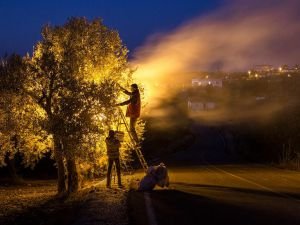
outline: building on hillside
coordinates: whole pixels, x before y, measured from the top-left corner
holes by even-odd
[[[260,65],[256,65],[253,70],[257,72],[270,72],[274,71],[274,67],[271,65],[264,64]]]
[[[295,65],[294,67],[291,67],[287,65],[282,65],[284,66],[280,66],[278,69],[279,72],[282,73],[296,73],[300,71],[299,69],[299,65]]]
[[[195,101],[189,100],[188,103],[188,110],[194,112],[202,111],[213,110],[216,108],[216,104],[215,102],[205,101]]]
[[[209,85],[215,87],[221,87],[223,86],[223,82],[222,79],[216,79],[210,78],[206,77],[208,78],[196,78],[192,79],[192,85],[193,87],[198,86],[202,86],[204,87]]]
[[[260,65],[255,65],[252,69],[248,71],[248,77],[251,79],[256,79],[271,76],[276,74],[277,72],[277,70],[271,65],[266,64],[262,64]]]

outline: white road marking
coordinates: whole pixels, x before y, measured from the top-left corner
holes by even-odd
[[[229,172],[217,167],[206,162],[208,166],[215,168],[215,169],[220,171],[231,176],[241,180],[248,183],[259,187],[263,189],[276,194],[286,198],[292,200],[299,202],[300,202],[300,200],[295,198],[291,196],[275,190],[265,186],[252,181],[247,179],[233,174]]]
[[[148,221],[149,225],[157,225],[156,217],[153,209],[152,202],[150,195],[148,192],[144,192],[144,196],[146,208],[147,215],[148,217]]]

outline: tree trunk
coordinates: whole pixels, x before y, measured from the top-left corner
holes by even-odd
[[[60,140],[59,138],[54,136],[54,153],[57,166],[58,184],[58,194],[62,194],[66,192],[65,175],[65,169],[63,161],[62,145]]]
[[[10,176],[13,182],[15,182],[19,181],[20,178],[19,177],[17,174],[17,171],[15,165],[15,156],[12,158],[9,157],[9,155],[6,155],[5,161],[7,165],[9,173]]]
[[[9,174],[11,178],[14,183],[20,183],[21,181],[21,180],[17,173],[15,161],[16,156],[15,154],[11,155],[13,153],[7,153],[5,159],[5,161],[7,165],[9,172]],[[15,150],[18,152],[18,144],[19,146],[18,134],[17,136],[16,134],[12,136],[11,139],[10,139],[13,144]]]
[[[75,158],[69,158],[68,160],[67,158],[67,162],[68,178],[68,192],[71,193],[78,191],[79,185],[78,173],[77,170]]]

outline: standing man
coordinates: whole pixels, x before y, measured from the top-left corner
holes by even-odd
[[[121,177],[120,164],[119,155],[120,157],[119,149],[121,145],[119,140],[115,137],[115,131],[110,129],[109,134],[105,141],[106,142],[108,159],[108,163],[107,180],[106,186],[109,188],[111,187],[111,174],[113,163],[115,162],[117,173],[118,181],[118,185],[119,187],[123,187],[121,181]]]
[[[130,96],[130,99],[124,102],[117,104],[117,106],[120,106],[127,105],[126,116],[130,118],[130,132],[132,136],[136,143],[138,143],[138,137],[135,128],[137,120],[140,116],[141,106],[140,93],[138,87],[138,85],[134,83],[135,84],[131,84],[131,92],[127,90],[120,86],[124,93]]]

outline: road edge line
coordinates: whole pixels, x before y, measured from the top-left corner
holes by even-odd
[[[241,180],[251,184],[259,187],[270,192],[274,193],[278,195],[286,198],[290,200],[293,200],[297,202],[300,202],[300,200],[291,196],[287,194],[282,193],[265,186],[252,181],[245,178],[241,177],[237,175],[235,175],[227,171],[210,164],[207,163],[207,165],[212,167],[224,173]]]
[[[157,222],[155,214],[153,209],[152,202],[150,195],[150,193],[146,192],[144,192],[144,196],[146,209],[148,220],[148,224],[151,225],[158,225]]]

